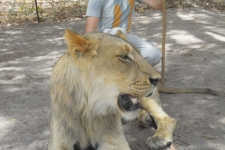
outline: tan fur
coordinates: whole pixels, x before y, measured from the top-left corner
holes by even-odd
[[[163,111],[159,97],[159,93],[158,92],[156,87],[151,97],[144,97],[141,101],[142,109],[146,110],[148,112],[142,112],[142,117],[139,116],[139,124],[142,126],[147,126],[144,124],[147,124],[145,120],[144,122],[144,119],[148,113],[153,117],[157,125],[157,129],[155,135],[152,136],[147,139],[147,145],[152,148],[155,149],[165,148],[166,147],[164,146],[173,141],[173,131],[175,130],[177,123],[175,119],[170,117],[170,116]]]
[[[157,79],[161,78],[160,74],[145,60],[141,57],[136,48],[120,37],[126,38],[121,33],[117,34],[118,37],[100,33],[90,33],[85,36],[79,35],[67,29],[65,34],[68,50],[57,62],[52,72],[50,85],[51,103],[52,110],[51,117],[50,138],[48,150],[73,150],[73,144],[79,144],[80,149],[84,149],[91,145],[99,150],[130,150],[129,146],[122,131],[121,116],[127,120],[131,120],[137,118],[139,109],[132,111],[125,111],[118,106],[118,96],[122,93],[126,93],[138,98],[143,108],[149,112],[153,116],[156,121],[158,128],[155,135],[147,140],[148,146],[161,148],[165,146],[168,142],[172,142],[172,135],[176,125],[176,121],[170,117],[162,110],[157,90],[153,84],[148,79]],[[152,96],[146,98],[151,92]]]

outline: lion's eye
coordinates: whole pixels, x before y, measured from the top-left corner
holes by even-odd
[[[127,55],[118,55],[119,58],[123,61],[131,61],[132,59]]]

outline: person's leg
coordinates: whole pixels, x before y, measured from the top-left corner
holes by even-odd
[[[131,34],[127,34],[127,40],[131,43],[133,44],[139,49],[140,53],[144,59],[145,59],[153,66],[157,65],[160,61],[162,57],[162,54],[160,50],[155,46],[152,43],[148,42],[147,42],[140,38],[135,35]]]

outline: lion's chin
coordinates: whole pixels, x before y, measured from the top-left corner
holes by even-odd
[[[133,96],[132,96],[129,94],[120,94],[118,97],[118,103],[120,108],[124,111],[128,111],[128,112],[136,110],[141,108],[139,101],[139,99],[137,97]]]
[[[139,111],[141,109],[136,109],[136,110],[128,112],[122,112],[121,114],[122,118],[126,121],[130,121],[134,120],[138,117]]]

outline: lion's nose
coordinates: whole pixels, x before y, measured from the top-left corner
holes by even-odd
[[[158,82],[159,80],[159,78],[153,79],[149,77],[149,80],[155,87]]]

